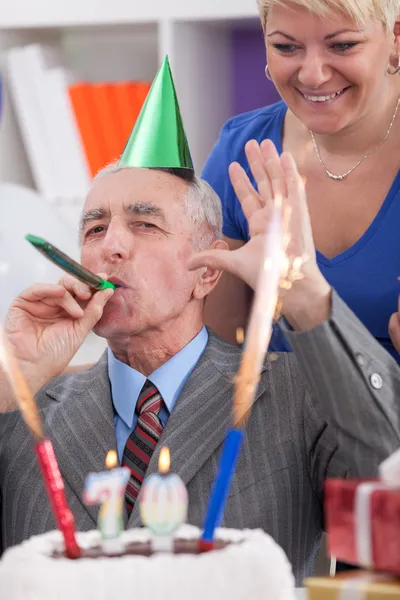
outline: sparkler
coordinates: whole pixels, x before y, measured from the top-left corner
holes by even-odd
[[[233,422],[235,427],[240,427],[244,425],[253,403],[266,351],[268,347],[272,331],[272,327],[278,301],[281,280],[287,278],[288,262],[284,253],[286,241],[284,227],[285,221],[282,217],[282,211],[279,203],[273,208],[265,239],[265,243],[262,262],[247,331],[245,345],[238,373],[235,379],[235,392],[233,406]]]
[[[228,431],[224,444],[217,474],[211,494],[205,517],[202,536],[198,546],[203,550],[213,549],[215,530],[221,520],[227,500],[231,483],[244,436],[243,429],[254,401],[265,355],[271,338],[273,322],[277,315],[280,289],[288,289],[295,279],[299,278],[303,259],[299,257],[290,260],[286,254],[290,240],[289,229],[290,212],[282,209],[280,199],[276,199],[266,233],[263,257],[247,332],[245,338],[245,345],[238,373],[235,379],[235,390],[233,406],[233,427]],[[237,337],[245,334],[238,328]]]
[[[17,401],[22,416],[35,442],[35,451],[47,492],[55,518],[57,524],[63,536],[67,555],[71,558],[78,558],[81,552],[76,540],[74,519],[66,500],[63,481],[59,469],[51,441],[45,438],[44,432],[37,404],[21,371],[10,344],[0,327],[0,362],[9,381]]]

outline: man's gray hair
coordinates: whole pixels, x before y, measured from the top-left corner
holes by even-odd
[[[187,184],[187,188],[184,199],[186,207],[186,212],[189,219],[197,226],[197,233],[193,242],[196,250],[200,251],[209,247],[212,242],[222,237],[222,210],[220,198],[206,181],[196,176],[191,180],[185,180]],[[109,174],[119,172],[120,170],[134,168],[127,166],[119,166],[118,163],[112,163],[97,173],[92,182],[94,182]],[[163,168],[158,170],[163,172]]]

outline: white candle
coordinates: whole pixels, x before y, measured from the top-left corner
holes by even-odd
[[[107,456],[106,461],[106,466],[110,470],[98,473],[89,473],[85,483],[84,494],[84,500],[86,504],[101,504],[99,513],[98,526],[101,534],[104,551],[108,554],[118,554],[123,550],[120,538],[121,533],[123,529],[123,505],[125,494],[125,489],[130,477],[130,471],[125,467],[113,468],[117,463],[117,459],[115,451],[110,451]]]
[[[188,502],[187,490],[182,480],[177,474],[169,473],[170,457],[168,448],[164,447],[161,451],[159,462],[159,473],[152,475],[143,482],[140,498],[140,512],[143,524],[153,533],[152,544],[153,551],[173,551],[173,535],[180,525],[186,521]]]

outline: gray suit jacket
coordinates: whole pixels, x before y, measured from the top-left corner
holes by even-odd
[[[399,368],[391,358],[371,337],[342,302],[334,295],[331,319],[308,333],[287,333],[296,355],[281,353],[274,362],[267,358],[257,393],[257,398],[246,428],[246,435],[222,525],[239,528],[264,528],[283,547],[292,563],[298,583],[313,571],[323,527],[323,485],[326,477],[375,476],[379,462],[399,446],[399,410],[395,399],[400,390]],[[233,383],[241,355],[239,349],[226,344],[210,332],[208,346],[188,381],[168,421],[157,449],[152,457],[148,473],[156,471],[160,446],[166,444],[171,449],[172,469],[182,477],[189,491],[189,522],[201,526],[225,433],[231,422]],[[65,483],[67,498],[80,531],[96,528],[98,507],[86,506],[81,498],[87,472],[103,470],[106,453],[116,445],[113,423],[113,408],[107,371],[107,361],[105,356],[89,371],[56,377],[39,392],[38,398],[47,434],[52,441]],[[1,521],[3,548],[20,542],[30,536],[52,529],[55,525],[32,448],[32,441],[18,412],[0,415],[0,459]],[[141,525],[137,504],[126,526],[133,527]],[[380,375],[384,384],[379,390],[379,379],[372,374]]]

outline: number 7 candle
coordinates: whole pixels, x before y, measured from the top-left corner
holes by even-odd
[[[109,554],[118,554],[123,550],[120,538],[123,528],[123,505],[126,486],[129,480],[130,472],[126,467],[120,467],[114,468],[117,463],[117,456],[115,451],[111,451],[107,454],[106,461],[106,465],[108,471],[97,473],[89,473],[85,483],[84,494],[83,498],[86,504],[101,504],[98,523],[99,528],[103,542],[104,551]]]

